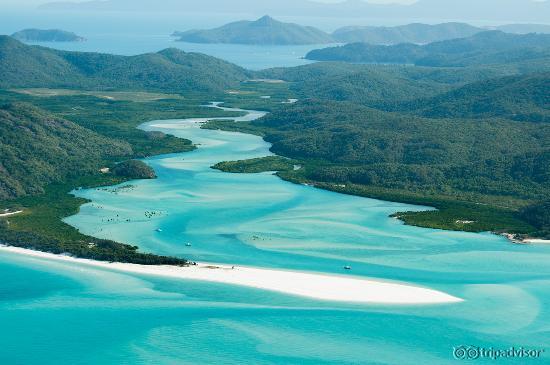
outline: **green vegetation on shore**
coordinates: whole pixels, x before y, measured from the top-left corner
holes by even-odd
[[[152,179],[156,178],[155,171],[149,166],[143,162],[138,160],[129,160],[117,164],[113,167],[112,172],[117,176],[118,176],[130,179]]]
[[[195,148],[190,141],[156,132],[147,132],[137,129],[137,125],[151,120],[185,118],[199,114],[215,117],[223,114],[217,109],[199,107],[206,101],[197,96],[183,100],[179,98],[143,101],[138,93],[136,101],[124,100],[106,100],[100,97],[72,94],[47,97],[1,91],[0,96],[0,128],[4,128],[0,135],[1,163],[3,175],[1,179],[2,187],[11,181],[13,186],[22,188],[5,189],[0,205],[3,209],[24,210],[21,214],[0,219],[0,243],[55,253],[66,253],[79,257],[99,260],[151,264],[185,265],[187,260],[142,253],[135,247],[107,240],[102,240],[82,234],[61,220],[65,217],[76,214],[85,200],[70,195],[71,191],[79,187],[86,188],[115,185],[136,178],[152,178],[151,169],[142,162],[128,159],[160,154],[190,151]],[[110,172],[99,172],[103,167],[110,168]]]
[[[68,194],[75,188],[118,184],[133,178],[152,178],[152,171],[136,158],[194,150],[193,142],[157,132],[147,132],[136,128],[145,121],[205,116],[213,119],[202,127],[257,134],[272,143],[276,156],[217,164],[215,168],[230,172],[276,171],[285,180],[348,194],[434,207],[437,211],[395,213],[407,223],[424,227],[470,231],[506,232],[538,237],[549,237],[547,198],[550,194],[550,125],[548,121],[548,58],[531,60],[533,54],[504,53],[506,64],[454,68],[324,63],[252,72],[210,57],[173,50],[133,57],[72,53],[27,46],[0,36],[0,86],[13,91],[0,90],[1,145],[0,186],[2,208],[22,209],[24,213],[0,219],[0,242],[83,257],[124,262],[185,264],[183,260],[139,253],[135,247],[85,236],[61,220],[75,213],[84,201]],[[213,100],[224,100],[228,106],[270,111],[269,115],[257,121],[237,123],[216,118],[229,113],[199,106]],[[493,57],[492,48],[480,58]],[[291,98],[300,100],[296,103],[287,102]]]
[[[23,209],[23,213],[12,217],[0,219],[0,244],[4,244],[58,254],[68,254],[78,257],[102,261],[121,262],[149,265],[188,265],[188,260],[178,258],[161,256],[139,252],[137,247],[108,240],[100,239],[81,234],[78,230],[62,221],[66,217],[77,213],[81,205],[88,201],[69,195],[75,186],[90,187],[121,183],[126,180],[110,175],[90,175],[67,180],[61,184],[51,184],[46,188],[44,193],[36,196],[29,196],[8,201],[0,201],[1,206],[9,206]]]
[[[533,225],[537,230],[530,235],[534,237],[550,238],[550,199],[542,202],[529,206],[521,210],[520,214],[522,219],[527,222]]]
[[[304,173],[306,169],[316,169],[304,161],[305,166],[298,170],[290,169],[286,166],[281,169],[277,169],[277,175],[284,180],[298,184],[305,184],[319,188],[340,193],[370,198],[433,207],[437,209],[420,212],[398,212],[392,215],[408,224],[420,227],[458,231],[508,233],[515,234],[519,236],[540,237],[548,237],[548,224],[543,225],[539,216],[535,216],[529,221],[513,207],[502,207],[497,204],[501,202],[481,203],[473,201],[459,201],[455,196],[435,195],[429,195],[396,189],[388,189],[381,187],[349,183],[339,183],[313,180],[306,177]],[[253,173],[269,171],[275,171],[275,166],[254,159],[248,160],[219,163],[214,167],[226,172],[241,173]],[[538,209],[539,215],[546,213]],[[244,128],[241,132],[246,132],[248,128]],[[252,165],[253,169],[248,168]]]
[[[402,212],[395,215],[407,223],[425,227],[479,232],[484,231],[507,232],[522,235],[539,235],[543,232],[536,221],[526,221],[520,213],[521,209],[540,201],[550,194],[547,172],[547,146],[540,141],[550,141],[550,125],[531,122],[516,122],[503,119],[482,120],[431,119],[385,112],[348,103],[308,100],[276,111],[257,121],[233,123],[213,121],[202,127],[258,134],[273,144],[272,151],[303,166],[300,170],[284,169],[278,173],[284,179],[298,183],[307,183],[322,188],[349,194],[435,207],[439,211],[419,212]],[[246,172],[250,164],[260,171],[258,160],[219,164],[227,170]],[[267,163],[264,170],[271,169]]]

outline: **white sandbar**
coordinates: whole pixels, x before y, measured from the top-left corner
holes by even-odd
[[[405,284],[388,282],[357,277],[332,275],[326,274],[256,268],[239,266],[234,267],[214,264],[199,264],[195,266],[184,267],[168,266],[152,266],[122,263],[111,263],[78,258],[62,255],[58,255],[20,248],[0,245],[0,252],[10,252],[39,258],[76,263],[123,272],[158,276],[220,283],[250,287],[317,299],[331,301],[389,304],[437,304],[462,302],[462,299],[434,290]]]
[[[23,212],[24,211],[16,211],[14,212],[2,213],[1,212],[0,217],[7,217],[19,214]]]
[[[525,239],[521,242],[527,243],[536,244],[550,244],[550,240],[542,239],[537,239],[531,238],[533,239]]]

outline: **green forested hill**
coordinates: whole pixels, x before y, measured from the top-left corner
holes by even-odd
[[[274,144],[273,151],[281,155],[297,159],[308,159],[317,161],[325,166],[311,173],[316,180],[351,182],[418,191],[457,194],[469,192],[487,195],[508,195],[526,199],[540,199],[550,192],[550,172],[546,168],[550,158],[550,150],[541,141],[550,141],[550,125],[493,120],[486,121],[440,119],[427,119],[379,111],[351,104],[309,101],[288,108],[267,116],[256,123],[266,129],[266,139]]]
[[[516,62],[546,58],[550,56],[550,34],[531,34],[521,35],[504,33],[499,31],[489,31],[476,34],[470,37],[436,42],[421,46],[410,43],[397,44],[392,46],[374,45],[366,43],[353,43],[343,46],[314,50],[305,55],[307,59],[322,61],[340,61],[360,63],[384,63],[413,64],[421,66],[440,67],[448,67],[512,63]]]
[[[135,56],[120,56],[104,54],[61,51],[35,46],[28,46],[10,37],[0,35],[0,88],[35,87],[104,89],[165,90],[178,92],[189,91],[220,92],[228,88],[239,86],[239,82],[248,78],[248,72],[237,66],[210,56],[196,53],[186,53],[177,49],[167,49],[160,52]]]
[[[543,70],[550,71],[550,61],[544,65],[525,63],[509,65],[501,65],[457,68],[429,67],[418,67],[403,65],[378,65],[350,64],[338,62],[321,62],[312,64],[290,68],[278,68],[266,70],[259,72],[259,77],[284,80],[291,83],[290,87],[300,98],[314,98],[330,100],[346,101],[393,110],[398,102],[407,101],[412,103],[409,107],[414,108],[412,100],[435,97],[468,84],[474,84],[482,80],[496,79],[505,76],[514,76],[536,70]]]
[[[87,201],[68,194],[79,186],[89,187],[118,184],[133,178],[150,178],[154,176],[153,171],[141,162],[129,161],[116,165],[112,173],[100,173],[99,169],[134,156],[184,151],[193,149],[191,142],[159,133],[151,134],[135,129],[138,123],[165,115],[169,118],[189,108],[189,103],[181,100],[171,100],[152,102],[107,101],[92,96],[32,97],[1,91],[0,96],[1,103],[0,110],[0,206],[17,210],[22,209],[22,213],[8,218],[0,219],[0,243],[55,253],[71,254],[75,256],[99,260],[151,264],[185,265],[187,261],[183,259],[164,257],[139,252],[137,247],[83,235],[76,229],[64,223],[61,219],[77,213],[80,206]],[[33,106],[29,102],[53,110],[55,114]],[[77,122],[68,121],[59,114]],[[91,127],[94,131],[75,123]],[[28,102],[13,102],[21,99]]]
[[[521,215],[523,219],[531,224],[538,229],[538,237],[550,237],[550,199],[537,204],[532,205],[526,208],[521,211]]]
[[[550,122],[550,72],[506,77],[486,80],[470,84],[435,97],[408,103],[401,110],[405,109],[414,110],[419,114],[429,117],[450,118],[478,118],[501,117],[518,121],[543,122]]]
[[[105,159],[129,155],[133,152],[127,143],[106,138],[66,120],[54,116],[25,103],[0,105],[0,199],[6,199],[30,194],[34,195],[44,192],[44,187],[51,183],[64,181],[69,178],[96,172],[100,167],[99,162]]]
[[[265,16],[255,21],[240,21],[228,24],[221,27],[209,30],[192,30],[184,32],[175,32],[174,35],[179,37],[179,41],[198,43],[222,43],[245,44],[274,45],[294,45],[331,43],[333,40],[330,35],[320,30],[313,27],[303,26],[296,24],[280,22],[268,16]]]
[[[453,84],[453,77],[448,78],[440,72],[438,76],[430,70],[418,70],[410,71],[401,66],[390,66],[374,67],[370,65],[354,65],[339,63],[317,63],[293,68],[281,68],[266,70],[261,72],[262,77],[285,80],[292,83],[291,87],[299,96],[307,98],[312,97],[322,99],[345,101],[352,101],[372,105],[383,100],[408,100],[435,95],[449,90],[449,84]]]

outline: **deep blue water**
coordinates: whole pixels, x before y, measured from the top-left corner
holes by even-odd
[[[176,47],[188,52],[200,52],[226,60],[246,68],[257,70],[273,67],[290,67],[311,63],[303,58],[310,50],[329,46],[330,45],[280,46],[230,45],[218,44],[197,44],[177,42],[170,35],[175,31],[183,31],[191,29],[207,29],[217,27],[229,22],[241,20],[254,20],[265,14],[251,14],[244,9],[234,14],[218,14],[214,8],[209,14],[198,13],[162,12],[152,14],[143,12],[64,12],[42,11],[34,9],[18,9],[4,5],[0,12],[0,34],[10,34],[26,28],[50,29],[54,28],[72,31],[88,39],[86,42],[52,43],[39,43],[39,45],[59,49],[77,51],[99,52],[126,55],[135,55],[150,52],[157,52],[168,47]],[[320,17],[293,17],[289,16],[277,17],[281,21],[290,22],[317,27],[330,33],[339,27],[358,25],[379,25],[391,26],[411,23],[411,19],[391,19],[369,18],[368,15],[350,18]],[[427,23],[436,23],[444,21],[440,19],[415,19]]]
[[[424,364],[454,364],[453,347],[469,345],[507,349],[511,346],[542,349],[550,342],[550,249],[546,246],[516,246],[495,235],[437,231],[406,226],[387,216],[394,211],[430,209],[337,194],[305,186],[287,183],[270,174],[228,174],[209,169],[215,162],[269,155],[269,145],[256,136],[199,129],[196,120],[150,122],[142,127],[148,130],[160,130],[193,140],[200,148],[190,153],[155,157],[145,160],[158,171],[158,180],[137,181],[110,188],[78,191],[78,195],[93,200],[67,221],[85,233],[139,245],[143,250],[207,261],[339,273],[345,264],[353,265],[352,275],[398,280],[441,290],[466,300],[459,304],[418,306],[362,305],[319,301],[254,289],[209,283],[146,277],[4,253],[0,254],[0,364]],[[541,360],[498,360],[499,364],[549,363],[548,354]],[[256,118],[262,113],[253,113],[244,118]],[[496,363],[479,359],[475,363]],[[145,212],[156,212],[150,219]]]
[[[198,44],[178,42],[171,35],[175,30],[183,31],[196,28],[204,29],[218,26],[231,21],[255,18],[248,13],[231,15],[217,14],[173,14],[163,13],[154,15],[141,13],[84,13],[7,10],[0,12],[0,34],[10,34],[25,28],[35,28],[46,29],[57,28],[75,32],[86,38],[87,42],[42,42],[34,44],[51,48],[74,51],[97,52],[124,55],[135,55],[158,51],[173,47],[189,52],[199,52],[220,58],[246,68],[256,70],[274,67],[287,67],[303,65],[312,62],[302,58],[311,50],[328,45],[282,46],[234,45],[220,44]]]
[[[251,70],[258,70],[275,67],[290,67],[308,64],[313,62],[303,58],[311,50],[328,46],[326,45],[271,46],[251,45],[217,44],[198,44],[175,41],[175,38],[165,35],[106,34],[108,35],[93,35],[85,42],[43,42],[31,44],[52,48],[72,51],[97,52],[125,55],[133,55],[154,52],[169,48],[178,48],[186,52],[193,52],[202,53],[222,59]]]

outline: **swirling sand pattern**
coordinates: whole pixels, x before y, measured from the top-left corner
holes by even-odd
[[[215,162],[268,155],[269,144],[254,136],[199,129],[196,120],[151,122],[142,127],[184,136],[202,145],[192,153],[156,157],[147,160],[159,174],[158,180],[131,182],[132,188],[81,191],[77,194],[93,201],[66,221],[89,234],[135,244],[152,252],[185,256],[196,260],[342,274],[342,265],[352,265],[354,275],[400,280],[436,289],[464,299],[463,303],[418,307],[329,303],[270,292],[218,284],[164,279],[80,267],[0,253],[0,322],[5,330],[0,333],[0,362],[32,364],[195,364],[199,363],[234,364],[455,364],[453,349],[460,346],[507,347],[511,346],[542,347],[550,343],[550,247],[542,245],[518,246],[494,235],[439,231],[405,226],[387,216],[394,211],[430,209],[343,195],[288,183],[268,174],[240,175],[227,174],[209,169]],[[476,363],[491,364],[495,361],[477,358]],[[500,359],[499,364],[519,363],[512,360]],[[156,212],[150,219],[144,212]],[[546,354],[541,363],[550,361]]]

